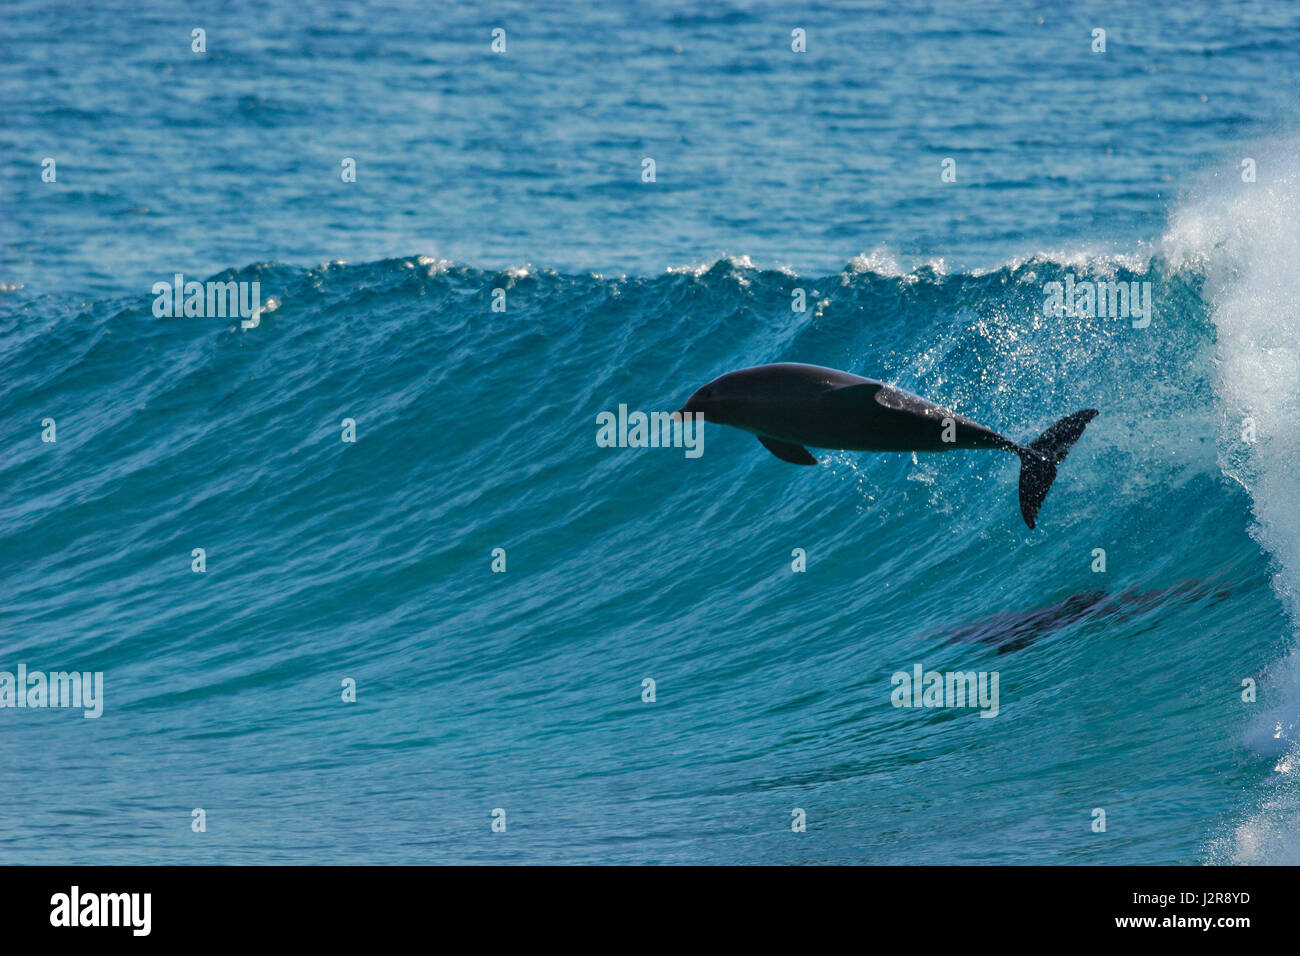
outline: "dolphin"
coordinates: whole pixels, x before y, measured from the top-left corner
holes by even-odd
[[[1068,451],[1099,411],[1087,408],[1059,420],[1036,439],[1023,445],[967,418],[899,388],[839,370],[803,364],[783,363],[752,367],[726,373],[699,388],[674,416],[702,412],[704,421],[736,427],[754,433],[762,445],[783,462],[811,466],[817,461],[805,446],[858,451],[940,451],[981,448],[1011,451],[1020,457],[1019,499],[1022,516],[1032,530],[1040,507]]]
[[[1117,618],[1123,620],[1158,609],[1179,599],[1189,602],[1205,600],[1214,605],[1232,597],[1237,585],[1190,580],[1167,588],[1144,592],[1132,588],[1110,593],[1100,590],[1078,593],[1049,606],[1028,611],[1003,611],[978,620],[942,630],[938,635],[948,637],[943,643],[980,642],[995,648],[997,654],[1005,654],[1026,647],[1042,637],[1070,625]]]

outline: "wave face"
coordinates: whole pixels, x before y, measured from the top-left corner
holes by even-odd
[[[7,713],[0,748],[17,814],[0,814],[0,858],[30,862],[546,862],[1184,863],[1295,860],[1298,405],[1294,180],[1260,181],[1252,198],[1190,200],[1158,248],[1133,258],[1036,256],[981,273],[893,267],[879,254],[818,279],[733,260],[646,277],[476,269],[418,257],[306,269],[259,263],[214,278],[254,282],[279,305],[250,330],[229,319],[155,319],[149,296],[73,300],[12,290],[0,299],[4,447],[0,569],[9,668],[104,671],[104,717],[50,710]],[[1018,516],[1014,457],[974,451],[926,456],[824,453],[819,468],[788,467],[738,431],[708,425],[699,459],[678,448],[598,448],[596,416],[606,409],[670,410],[720,371],[775,360],[820,363],[890,380],[1023,440],[1083,406],[1102,410],[1063,466],[1032,533]],[[1000,713],[892,707],[890,675],[914,667],[999,673]],[[1044,285],[1067,277],[1152,283],[1152,322],[1044,314]],[[507,811],[508,837],[489,831],[493,808]],[[207,810],[208,833],[186,826],[195,807]],[[794,808],[807,811],[808,833],[790,832]],[[39,441],[45,418],[57,422],[57,443]],[[1242,443],[1243,418],[1254,417],[1257,443]],[[206,549],[206,573],[190,570],[194,548]],[[1244,680],[1258,682],[1258,701],[1242,702]],[[340,701],[346,678],[356,680],[357,702]],[[1094,809],[1106,810],[1107,832],[1092,832]]]

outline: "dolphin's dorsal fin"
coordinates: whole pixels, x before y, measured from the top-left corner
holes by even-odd
[[[876,402],[884,403],[880,400],[885,397],[882,392],[883,384],[876,382],[869,382],[841,386],[830,389],[823,393],[823,399],[835,405],[842,407],[861,403]]]
[[[935,409],[930,403],[906,391],[878,382],[871,382],[844,386],[824,392],[824,398],[832,403],[853,405],[872,402],[891,411],[904,411],[919,414],[926,414]]]
[[[817,461],[804,446],[796,444],[783,442],[761,435],[757,438],[771,453],[780,459],[789,463],[803,465],[815,465]]]

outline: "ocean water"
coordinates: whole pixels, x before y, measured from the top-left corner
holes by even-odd
[[[70,9],[16,1],[0,14],[0,670],[103,672],[103,711],[0,707],[0,863],[1300,863],[1300,179],[1300,7],[1270,3],[1071,4],[1068,10],[1025,3],[605,5],[98,4]],[[1072,410],[1099,408],[1029,531],[1019,517],[1013,456],[821,453],[814,469],[780,463],[743,432],[707,425],[699,458],[680,448],[599,448],[596,417],[608,409],[670,410],[720,372],[769,361],[809,361],[895,382],[1023,440]],[[894,707],[892,675],[914,668],[998,673],[999,710]],[[174,276],[260,284],[260,319],[156,316],[153,286]],[[1070,279],[1151,283],[1151,322],[1044,312],[1045,285]]]

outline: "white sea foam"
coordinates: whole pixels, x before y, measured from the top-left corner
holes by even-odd
[[[918,271],[925,269],[939,276],[948,275],[948,265],[942,257],[933,257],[916,261],[906,266],[902,265],[897,257],[884,245],[879,245],[870,252],[858,254],[847,262],[842,272],[846,282],[848,277],[855,274],[869,273],[892,278],[899,278],[909,282],[916,282]]]
[[[1260,713],[1246,732],[1245,745],[1278,760],[1265,793],[1227,835],[1210,848],[1215,862],[1300,864],[1300,645],[1300,480],[1300,254],[1300,169],[1296,168],[1300,142],[1292,139],[1258,155],[1258,182],[1246,183],[1231,169],[1175,213],[1161,251],[1173,267],[1193,266],[1205,276],[1205,293],[1212,306],[1218,341],[1217,394],[1223,415],[1220,460],[1223,471],[1249,491],[1254,509],[1250,533],[1274,559],[1273,587],[1291,618],[1293,627],[1291,652],[1267,669],[1259,689]],[[1254,443],[1242,437],[1251,422],[1254,427]]]
[[[719,257],[692,264],[670,266],[665,270],[669,274],[685,274],[698,278],[711,270],[720,263],[725,263],[735,271],[758,269],[750,256],[725,254]]]
[[[430,278],[447,273],[455,265],[452,261],[434,256],[426,255],[418,255],[415,260],[415,264],[426,269],[426,273]]]

